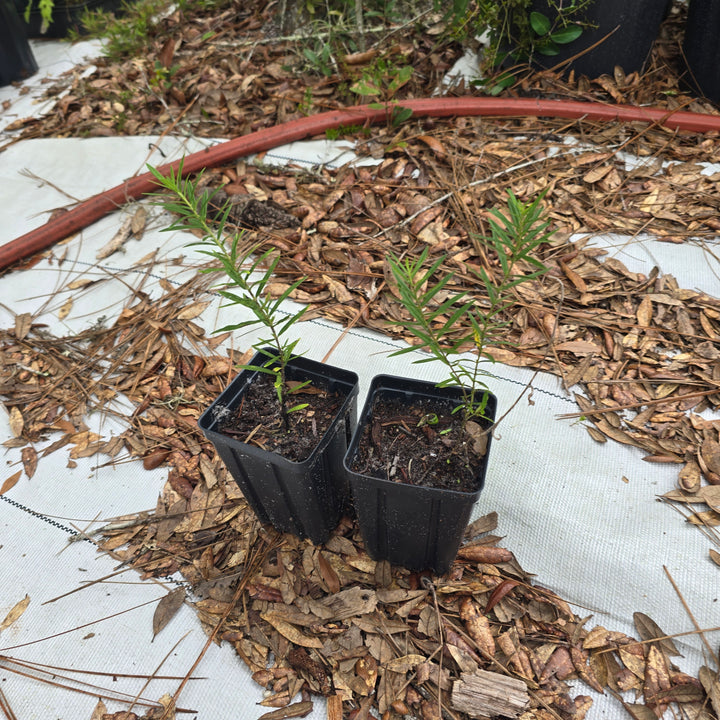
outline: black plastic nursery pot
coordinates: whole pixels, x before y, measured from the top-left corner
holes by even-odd
[[[683,46],[683,53],[688,71],[685,79],[693,89],[714,102],[720,102],[720,45],[717,40],[720,33],[720,0],[691,0],[688,9]]]
[[[533,65],[543,68],[551,68],[579,54],[579,56],[562,67],[564,72],[575,71],[576,75],[585,75],[592,78],[605,74],[613,74],[615,66],[620,66],[626,74],[642,70],[648,58],[660,26],[671,4],[668,0],[596,0],[577,18],[588,25],[577,40],[559,46],[559,55],[534,54]],[[556,11],[549,0],[534,0],[531,9],[551,17]]]
[[[122,7],[121,0],[80,0],[76,2],[70,2],[66,0],[56,0],[52,10],[52,19],[48,27],[43,31],[43,21],[37,0],[33,0],[33,2],[26,25],[28,37],[35,38],[65,38],[72,30],[81,34],[86,31],[82,23],[82,17],[85,10],[102,10],[118,14]],[[14,0],[19,13],[24,17],[26,0]]]
[[[450,568],[456,556],[473,509],[484,485],[491,440],[489,435],[487,449],[476,477],[476,490],[472,493],[412,485],[367,475],[356,471],[355,462],[364,429],[372,420],[374,403],[390,398],[401,398],[409,404],[420,399],[436,400],[441,406],[456,405],[463,395],[460,387],[437,388],[433,383],[401,377],[380,375],[373,378],[356,430],[345,458],[345,468],[349,475],[354,506],[361,534],[368,554],[375,560],[386,560],[414,571],[430,570],[439,575],[445,574]],[[489,393],[485,412],[488,427],[494,420],[497,405],[495,396]]]
[[[198,422],[200,428],[213,445],[261,523],[270,523],[277,529],[320,544],[326,541],[349,506],[349,483],[343,467],[343,459],[356,425],[358,378],[353,372],[303,358],[296,358],[287,365],[286,374],[288,380],[311,381],[312,386],[337,393],[344,398],[333,422],[309,457],[301,462],[294,462],[278,454],[241,441],[218,430],[218,419],[228,410],[237,409],[259,371],[243,370],[203,414]],[[248,364],[262,366],[268,357],[258,352]]]
[[[27,38],[25,27],[18,14],[12,0],[0,0],[0,87],[30,76],[36,72],[38,67]]]

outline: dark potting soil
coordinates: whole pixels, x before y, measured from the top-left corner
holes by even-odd
[[[344,395],[312,386],[308,386],[287,396],[289,408],[307,403],[308,407],[288,414],[289,429],[284,426],[272,378],[268,375],[258,374],[246,391],[239,406],[228,415],[221,417],[218,422],[218,431],[246,443],[250,443],[265,450],[274,452],[294,462],[301,462],[308,458],[332,423],[345,399]]]
[[[415,400],[411,406],[403,399],[377,398],[373,404],[371,421],[364,428],[352,469],[366,475],[408,484],[474,493],[478,488],[477,475],[483,460],[472,451],[472,441],[463,429],[460,414],[452,414],[453,403],[426,398]]]

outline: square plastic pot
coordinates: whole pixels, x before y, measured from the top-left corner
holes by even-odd
[[[595,0],[587,9],[578,15],[578,20],[589,24],[578,38],[570,43],[559,46],[559,54],[550,56],[536,53],[533,59],[533,65],[543,68],[550,68],[577,55],[575,59],[563,66],[562,70],[566,73],[572,69],[577,74],[594,78],[604,74],[612,75],[616,65],[621,67],[626,74],[643,70],[660,26],[670,7],[670,0]],[[542,13],[549,17],[557,12],[548,0],[533,0],[530,10]]]
[[[716,103],[720,103],[720,47],[717,42],[720,31],[720,0],[691,0],[688,9],[683,46],[683,53],[688,69],[685,79],[692,89]]]
[[[492,437],[488,438],[487,451],[476,476],[477,490],[471,493],[406,484],[373,477],[357,472],[353,468],[363,430],[372,420],[373,407],[376,401],[391,398],[403,398],[410,404],[421,398],[456,404],[462,398],[462,389],[458,387],[437,388],[435,384],[408,378],[380,375],[373,379],[351,443],[345,458],[345,467],[349,475],[354,506],[361,534],[368,554],[375,560],[386,560],[414,571],[430,570],[439,575],[445,574],[450,568],[456,556],[474,506],[483,488]],[[496,397],[490,393],[486,408],[487,426],[494,420],[496,409]]]
[[[243,370],[203,414],[198,422],[200,428],[213,445],[261,523],[270,523],[277,529],[320,544],[326,541],[349,506],[349,483],[343,467],[343,459],[356,425],[358,378],[355,373],[304,358],[296,358],[288,364],[286,371],[288,380],[304,381],[310,380],[313,386],[346,396],[333,422],[309,457],[301,462],[294,462],[280,455],[240,441],[217,430],[219,409],[236,410],[259,371]],[[268,359],[258,352],[248,364],[261,365]]]

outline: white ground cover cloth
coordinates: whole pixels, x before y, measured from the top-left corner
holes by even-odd
[[[525,395],[501,426],[492,450],[485,488],[476,507],[476,516],[497,510],[503,542],[537,581],[571,603],[578,616],[593,615],[589,622],[634,635],[633,611],[646,612],[668,633],[690,632],[694,628],[669,580],[670,573],[702,628],[720,626],[720,574],[708,558],[709,540],[655,497],[675,487],[677,467],[644,463],[641,450],[613,443],[595,444],[580,423],[556,417],[578,409],[557,378],[541,374],[534,379],[532,396]],[[143,690],[144,681],[112,674],[186,675],[207,640],[192,610],[186,606],[151,643],[154,602],[175,586],[141,580],[131,571],[63,597],[59,597],[112,573],[118,564],[86,541],[69,542],[73,531],[96,527],[114,516],[153,508],[166,476],[164,470],[145,471],[139,462],[99,467],[98,457],[78,461],[77,467],[68,469],[63,451],[43,457],[32,480],[24,477],[0,499],[0,619],[27,594],[31,601],[22,617],[0,633],[0,655],[49,665],[111,673],[106,677],[79,676],[83,681],[153,700],[176,689],[180,680],[155,680]],[[0,324],[11,327],[16,313],[31,312],[56,335],[76,332],[104,318],[113,319],[131,297],[129,289],[147,273],[137,262],[157,248],[157,259],[143,290],[159,297],[161,277],[177,284],[200,262],[185,246],[192,236],[160,232],[164,221],[155,208],[143,240],[126,243],[125,251],[98,262],[95,253],[110,240],[128,211],[122,210],[92,225],[30,269],[10,273],[0,279]],[[109,188],[152,163],[195,151],[203,144],[170,138],[154,146],[152,137],[22,141],[0,154],[0,245],[43,223],[49,211]],[[251,720],[268,709],[256,705],[263,695],[231,648],[211,646],[178,703],[197,712],[189,718]],[[601,239],[633,270],[646,271],[655,264],[676,276],[683,286],[720,294],[718,259],[693,245],[663,245],[650,239],[614,238]],[[89,720],[101,690],[80,694],[18,674],[0,662],[0,687],[18,718]],[[353,329],[343,339],[327,361],[357,372],[361,380],[359,406],[374,375],[384,373],[439,380],[443,370],[433,364],[411,365],[412,357],[388,358],[388,352],[400,345],[378,334]],[[321,319],[300,324],[301,352],[321,360],[343,329]],[[490,384],[502,412],[512,404],[532,375],[528,371],[496,364]],[[336,148],[317,143],[275,149],[269,157],[313,162],[338,161]],[[705,661],[700,638],[690,635],[677,640],[680,668],[693,675]],[[66,287],[76,279],[118,276],[76,295],[71,313],[61,321],[57,312],[71,291]],[[599,697],[578,683],[577,691],[597,698],[589,718],[627,718],[625,711],[611,698]],[[229,319],[216,300],[199,320],[209,332]],[[21,467],[19,450],[2,450],[1,483]],[[106,438],[123,430],[120,420],[96,417],[89,420]],[[11,437],[8,416],[0,410],[0,442]],[[249,348],[253,335],[236,338],[235,347]],[[324,718],[323,702],[318,700],[311,718]],[[706,636],[717,649],[720,632]],[[108,701],[110,711],[124,707]]]

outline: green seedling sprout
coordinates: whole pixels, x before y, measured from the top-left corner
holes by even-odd
[[[546,272],[546,268],[534,255],[534,251],[550,238],[539,197],[530,204],[523,203],[509,190],[506,212],[493,211],[490,221],[490,236],[477,238],[488,250],[495,253],[500,270],[499,278],[493,279],[485,268],[469,268],[480,283],[487,299],[483,302],[470,297],[468,291],[449,292],[448,286],[454,275],[449,272],[436,281],[435,277],[446,257],[440,256],[427,268],[429,248],[425,248],[418,257],[401,259],[391,254],[389,264],[403,305],[411,317],[405,326],[428,354],[414,363],[439,361],[445,365],[448,375],[437,387],[458,386],[464,388],[462,400],[455,410],[461,412],[464,426],[470,432],[470,423],[483,419],[488,399],[488,388],[482,378],[490,374],[482,367],[486,361],[495,362],[487,347],[494,345],[507,344],[508,312],[516,302],[515,288],[520,284],[530,282]],[[390,354],[396,356],[416,351],[417,346],[409,346]],[[476,352],[469,358],[465,351],[470,347]],[[458,328],[467,328],[466,332],[458,334]]]
[[[171,194],[169,198],[163,195],[157,204],[178,217],[164,231],[191,230],[198,232],[202,239],[188,244],[200,253],[217,261],[217,265],[200,270],[205,273],[221,273],[227,280],[214,289],[227,301],[223,307],[241,307],[250,311],[252,318],[216,329],[219,334],[259,325],[265,329],[267,335],[252,346],[268,358],[262,365],[244,365],[240,368],[258,371],[272,376],[275,390],[285,429],[289,429],[288,414],[306,408],[306,404],[290,405],[288,397],[310,383],[294,383],[289,387],[286,376],[286,369],[289,362],[298,356],[294,351],[300,339],[291,340],[288,336],[291,329],[303,316],[307,306],[290,315],[281,309],[282,304],[306,278],[297,279],[277,297],[272,297],[265,292],[279,262],[279,254],[273,249],[258,254],[259,244],[242,253],[239,246],[244,232],[227,233],[226,228],[231,206],[229,201],[223,206],[218,215],[210,208],[214,193],[199,189],[200,176],[194,181],[182,180],[182,161],[176,170],[164,176],[155,168],[148,165],[159,186]],[[272,346],[271,353],[264,346]]]

